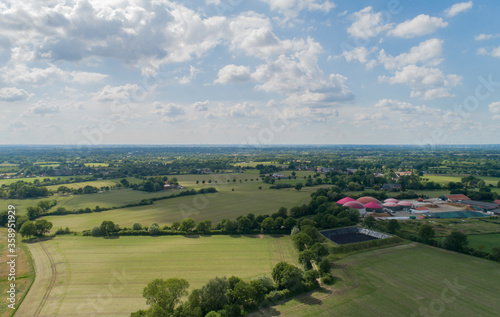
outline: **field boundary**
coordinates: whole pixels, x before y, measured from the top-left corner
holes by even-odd
[[[11,313],[11,317],[15,316],[16,313],[20,307],[24,300],[28,294],[36,278],[36,273],[35,268],[34,259],[30,250],[26,245],[22,244],[22,246],[27,254],[29,259],[30,269],[31,269],[33,273],[33,277],[25,292],[21,298],[20,297],[19,302],[15,310]]]

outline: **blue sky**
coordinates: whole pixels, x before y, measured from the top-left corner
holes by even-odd
[[[369,1],[279,0],[131,1],[27,1],[1,1],[0,7],[0,92],[1,144],[243,144],[477,144],[498,143],[500,116],[500,24],[496,15],[500,10],[499,1]]]

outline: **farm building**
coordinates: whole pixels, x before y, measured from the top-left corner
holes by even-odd
[[[375,203],[379,205],[383,204],[378,200],[375,198],[369,196],[365,196],[357,199],[357,201],[365,205],[371,202]]]
[[[489,203],[471,200],[462,200],[461,203],[469,206],[475,209],[480,210],[484,212],[490,211],[496,209],[498,209],[498,205],[494,203]]]
[[[357,209],[361,215],[365,214],[366,213],[366,209],[364,205],[361,203],[357,201],[350,201],[345,203],[344,202],[343,206],[348,207],[353,209]]]
[[[429,211],[430,210],[426,207],[414,207],[416,208],[411,208],[410,211],[412,213],[428,213]]]
[[[456,194],[452,195],[444,195],[439,197],[440,200],[442,200],[450,202],[460,202],[464,200],[470,200],[470,198],[465,195],[461,194]]]

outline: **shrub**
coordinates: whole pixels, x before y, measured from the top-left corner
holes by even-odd
[[[132,225],[132,229],[135,230],[140,230],[142,229],[142,225],[139,223],[135,223]]]
[[[91,230],[91,235],[95,237],[101,236],[102,234],[100,227],[100,226],[95,225],[97,226],[94,226]]]
[[[156,223],[154,223],[149,226],[148,231],[150,235],[156,235],[160,232],[160,228],[158,224]]]
[[[322,283],[326,284],[327,285],[331,285],[335,283],[335,279],[331,273],[327,273],[323,275],[321,279]]]

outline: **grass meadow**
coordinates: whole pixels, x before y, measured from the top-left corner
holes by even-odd
[[[339,281],[329,291],[320,291],[300,296],[281,305],[268,310],[269,316],[277,315],[302,317],[334,316],[497,316],[500,309],[500,303],[497,298],[500,288],[500,263],[414,243],[394,247],[358,253],[336,262],[337,267],[332,271]],[[459,285],[452,288],[448,285]],[[254,313],[253,316],[263,316]]]
[[[434,175],[428,174],[421,177],[430,180],[428,181],[432,181],[443,184],[446,184],[450,182],[460,182],[463,177],[468,176],[466,175]],[[497,183],[500,181],[500,177],[476,176],[484,181],[487,186],[491,184],[492,185],[496,187]]]
[[[33,263],[26,244],[22,243],[20,235],[17,235],[16,248],[16,281],[8,281],[9,267],[5,262],[10,259],[7,256],[8,252],[7,243],[7,234],[8,232],[6,228],[0,228],[0,256],[2,259],[2,263],[0,266],[0,293],[3,295],[1,299],[2,303],[0,306],[0,317],[4,317],[11,316],[13,311],[7,307],[8,304],[6,299],[6,295],[10,285],[12,282],[16,284],[16,296],[17,300],[16,307],[21,300],[26,294],[30,287],[35,277]]]
[[[500,247],[500,233],[496,233],[498,234],[489,234],[473,235],[469,235],[468,238],[469,243],[469,247],[471,247],[478,250],[490,253],[491,252],[493,248]]]
[[[45,249],[55,264],[55,278],[53,282],[34,284],[30,293],[33,297],[23,303],[23,312],[29,312],[40,307],[42,294],[46,292],[48,283],[50,292],[40,311],[40,315],[49,316],[88,316],[93,314],[105,316],[129,316],[130,312],[146,307],[142,294],[143,289],[152,279],[184,278],[190,283],[190,289],[201,288],[210,278],[236,275],[247,281],[261,274],[270,276],[272,269],[277,262],[284,260],[296,264],[297,257],[289,237],[253,236],[207,236],[185,237],[181,236],[143,237],[121,237],[117,239],[110,239],[74,236],[59,236],[55,239],[43,242]],[[40,248],[40,243],[29,244],[31,249]],[[51,276],[49,271],[43,273]]]
[[[289,208],[301,204],[309,202],[311,193],[319,188],[317,187],[304,188],[299,192],[293,189],[272,190],[268,189],[257,189],[263,184],[253,184],[237,184],[233,186],[218,186],[219,192],[211,194],[179,197],[171,199],[157,201],[152,205],[110,210],[97,213],[44,217],[49,221],[53,222],[54,228],[64,227],[68,226],[72,230],[79,231],[89,229],[105,220],[111,220],[123,227],[129,227],[136,222],[146,225],[156,222],[161,226],[168,225],[176,221],[181,221],[186,217],[191,217],[197,222],[208,219],[215,224],[225,218],[234,220],[239,216],[251,213],[258,215],[275,213],[282,206]],[[95,194],[103,197],[107,194]]]

